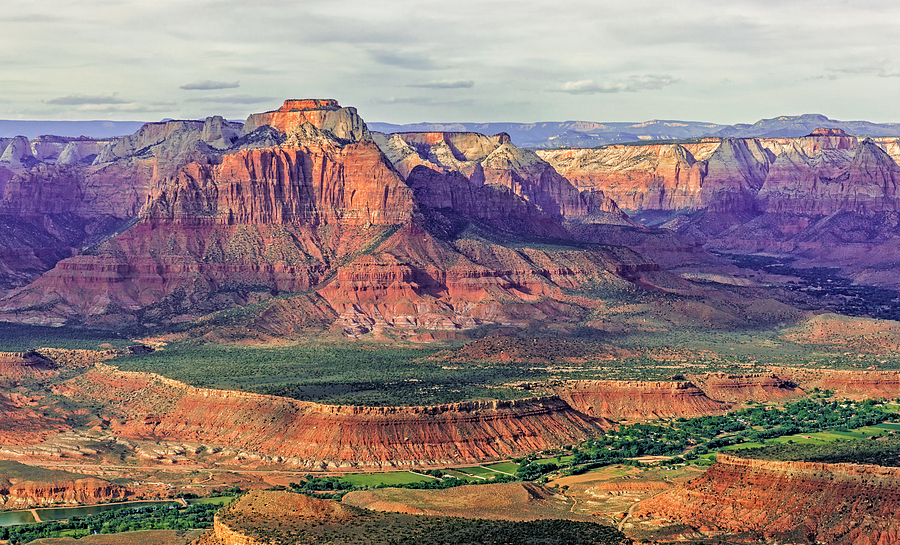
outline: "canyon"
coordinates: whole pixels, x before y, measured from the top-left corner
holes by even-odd
[[[370,131],[356,110],[329,99],[287,100],[278,110],[250,115],[243,124],[213,116],[201,121],[149,122],[131,136],[107,140],[52,138],[6,139],[3,154],[6,173],[0,215],[10,234],[1,241],[0,319],[31,324],[150,328],[195,320],[215,311],[257,303],[282,293],[315,292],[315,305],[300,303],[293,311],[346,336],[437,330],[466,331],[486,324],[566,321],[586,314],[591,304],[573,305],[565,292],[600,282],[628,290],[628,284],[682,294],[703,293],[720,301],[715,282],[700,286],[690,280],[724,268],[725,262],[707,251],[788,253],[808,264],[837,265],[859,280],[892,286],[887,249],[897,243],[888,226],[898,204],[898,142],[892,138],[862,139],[824,128],[801,138],[704,138],[688,143],[607,146],[599,149],[529,150],[515,146],[505,132],[489,136],[471,132],[403,132],[388,134]],[[568,244],[584,256],[573,262],[574,253],[512,249],[552,241]],[[514,308],[531,307],[523,321]]]
[[[152,373],[120,370],[115,359],[136,355],[110,345],[92,356],[46,349],[0,354],[0,456],[48,465],[72,464],[103,477],[103,465],[180,472],[214,470],[348,472],[447,466],[513,459],[602,437],[618,425],[716,415],[758,403],[778,404],[824,391],[845,398],[900,397],[900,377],[892,354],[899,343],[896,322],[827,315],[815,294],[793,292],[794,277],[742,268],[724,253],[779,255],[798,267],[831,266],[860,282],[896,288],[897,215],[900,210],[900,141],[895,137],[858,137],[824,127],[799,136],[757,137],[709,136],[676,143],[617,144],[595,149],[532,150],[516,146],[508,133],[434,130],[385,133],[371,130],[356,110],[331,99],[290,99],[276,110],[252,114],[242,124],[218,117],[144,124],[135,134],[117,138],[17,137],[0,142],[0,320],[16,324],[88,328],[117,334],[116,346],[133,339],[174,352],[220,341],[232,349],[317,341],[359,347],[447,343],[445,353],[427,352],[450,377],[442,387],[466,401],[385,406],[323,403],[176,381],[165,366]],[[721,453],[715,466],[689,483],[646,485],[654,495],[625,515],[638,529],[672,526],[702,538],[752,532],[767,538],[879,544],[896,540],[896,470],[877,467],[751,460]],[[59,483],[0,482],[0,495],[9,507],[121,499],[130,489],[91,477]],[[508,366],[544,378],[505,384],[484,381],[477,396],[466,397],[459,381]],[[395,376],[359,377],[359,388],[421,380],[407,369]],[[555,501],[549,490],[516,486],[512,495],[529,504]],[[249,544],[219,517],[210,540]],[[293,498],[286,512],[326,511],[335,507]],[[490,399],[485,390],[501,386],[507,399]],[[775,496],[782,488],[799,491],[785,498]]]

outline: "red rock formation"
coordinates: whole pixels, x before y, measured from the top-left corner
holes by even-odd
[[[632,514],[639,519],[661,519],[680,522],[715,534],[751,532],[753,542],[760,538],[786,540],[791,542],[866,545],[896,543],[900,538],[900,469],[868,465],[765,461],[743,459],[719,454],[715,465],[700,477],[680,487],[640,503]]]
[[[0,505],[7,509],[19,509],[62,504],[93,504],[105,501],[126,499],[132,492],[127,488],[96,478],[85,478],[72,481],[58,482],[44,482],[22,481],[5,485],[0,481]]]
[[[683,381],[667,382],[619,381],[572,381],[565,384],[557,389],[557,394],[574,408],[588,415],[613,420],[636,420],[679,417],[695,417],[726,411],[729,405],[711,399],[691,382]]]
[[[398,133],[388,136],[376,134],[376,141],[397,169],[409,179],[423,167],[442,173],[459,173],[469,180],[472,187],[477,189],[484,185],[495,185],[508,188],[512,193],[525,199],[551,217],[564,220],[636,226],[602,191],[581,192],[532,151],[515,147],[504,133],[490,137],[474,133],[440,133]]]
[[[21,445],[37,443],[54,433],[61,432],[72,428],[64,418],[48,416],[41,406],[43,404],[40,398],[34,398],[18,393],[0,393],[0,444],[9,445]]]
[[[788,397],[803,395],[805,392],[792,382],[773,374],[729,375],[721,373],[701,375],[692,375],[687,377],[693,382],[710,398],[719,401],[730,403],[743,403],[749,401],[763,402],[779,400]]]
[[[24,378],[39,377],[46,377],[58,374],[52,361],[38,353],[34,351],[27,351],[29,352],[7,353],[0,352],[0,383],[6,380],[16,380]]]
[[[190,164],[162,186],[144,207],[143,221],[96,249],[92,255],[81,255],[64,261],[34,284],[0,305],[3,309],[12,309],[16,320],[28,319],[14,309],[44,306],[32,319],[47,323],[61,323],[74,313],[93,319],[118,322],[126,314],[154,304],[178,292],[180,298],[171,303],[187,312],[205,313],[202,307],[191,309],[198,299],[214,296],[219,290],[261,285],[279,291],[304,291],[320,281],[334,263],[366,246],[380,233],[379,227],[409,222],[416,211],[411,192],[384,160],[379,150],[370,140],[341,146],[334,141],[314,134],[297,146],[241,151],[225,156],[219,165]],[[218,303],[227,306],[247,303],[243,300]]]
[[[459,403],[428,407],[379,407],[327,406],[271,396],[194,388],[160,377],[138,373],[120,372],[102,366],[57,388],[59,393],[79,399],[103,400],[113,417],[111,431],[125,438],[193,442],[239,449],[244,456],[310,467],[339,468],[443,464],[503,458],[573,442],[597,434],[604,423],[574,411],[560,399],[553,397],[503,402],[497,401]]]
[[[244,133],[248,134],[266,125],[285,133],[293,133],[307,123],[319,130],[328,132],[338,139],[355,142],[370,139],[370,134],[363,120],[359,116],[355,108],[341,108],[336,101],[330,99],[322,100],[309,99],[311,100],[286,100],[283,106],[278,110],[256,114],[251,114],[243,126]]]
[[[900,396],[900,372],[894,371],[831,371],[819,371],[811,373],[805,373],[799,370],[792,371],[807,391],[817,387],[821,390],[830,390],[839,396],[871,398],[882,397],[893,399]]]
[[[212,530],[197,542],[206,545],[270,545],[274,542],[268,537],[262,537],[260,530],[269,530],[276,521],[279,527],[285,523],[289,529],[298,521],[308,520],[313,524],[346,524],[353,519],[356,510],[333,500],[324,500],[290,492],[268,491],[252,491],[245,494],[215,515]]]
[[[340,109],[340,106],[337,100],[331,99],[287,99],[279,110],[283,112],[325,109]]]

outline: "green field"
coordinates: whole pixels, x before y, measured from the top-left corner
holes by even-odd
[[[351,484],[358,487],[373,487],[381,485],[386,486],[398,485],[429,481],[434,480],[433,478],[415,474],[407,471],[401,471],[399,472],[356,474],[342,476],[340,480]]]
[[[202,505],[227,505],[232,502],[235,498],[235,496],[218,496],[216,497],[208,497],[191,499],[187,500],[189,505],[197,504]]]
[[[464,467],[462,468],[456,468],[456,470],[462,473],[484,478],[489,479],[500,475],[499,473],[480,467]]]
[[[895,431],[900,431],[900,424],[883,423],[872,426],[872,428],[888,430]]]
[[[520,465],[512,462],[501,462],[503,463],[490,464],[486,464],[484,467],[503,473],[514,474],[519,469]]]

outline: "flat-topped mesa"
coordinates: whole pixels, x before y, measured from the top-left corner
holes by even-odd
[[[842,129],[830,128],[816,128],[809,136],[847,136],[846,132]]]
[[[651,418],[691,417],[722,413],[729,407],[725,404],[711,399],[691,381],[571,381],[558,388],[556,394],[575,409],[590,416],[614,420],[639,420]]]
[[[249,459],[278,462],[312,468],[395,467],[466,462],[471,463],[519,456],[531,451],[556,447],[599,435],[609,423],[576,412],[557,396],[508,401],[476,401],[417,407],[384,407],[330,406],[273,396],[196,388],[154,375],[117,371],[111,367],[99,367],[58,387],[62,395],[86,399],[114,399],[109,409],[117,415],[111,431],[118,436],[140,440],[188,441],[228,446],[231,454],[223,452],[220,456],[234,456],[234,450],[245,450]],[[140,392],[132,396],[123,394],[127,391]]]
[[[248,134],[266,125],[285,133],[295,133],[307,122],[322,131],[328,131],[335,137],[343,141],[356,142],[370,139],[371,135],[364,121],[359,116],[355,108],[349,107],[341,107],[337,101],[332,99],[289,99],[277,110],[260,113],[251,114],[244,125],[244,134]]]
[[[287,99],[278,111],[282,112],[286,112],[310,110],[331,109],[340,109],[341,107],[336,99]]]

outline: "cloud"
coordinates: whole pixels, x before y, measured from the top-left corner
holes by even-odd
[[[637,92],[651,90],[658,90],[681,81],[670,75],[644,75],[642,76],[631,76],[625,80],[596,83],[592,80],[568,81],[555,90],[561,92],[572,94],[586,94],[632,92]]]
[[[893,66],[888,66],[888,61],[883,61],[874,63],[855,65],[825,69],[830,75],[829,79],[834,79],[834,75],[839,74],[864,75],[875,75],[883,78],[900,77],[900,69]]]
[[[95,96],[74,94],[45,101],[46,104],[61,105],[103,105],[128,104],[128,101],[118,98],[114,95],[110,96]]]
[[[207,90],[230,89],[239,87],[239,81],[230,82],[226,82],[210,80],[204,80],[187,84],[180,86],[180,89],[185,90]]]
[[[413,53],[398,53],[382,51],[369,51],[370,54],[374,60],[380,64],[414,70],[432,70],[440,67],[430,58],[424,55]]]
[[[406,105],[429,106],[456,106],[470,104],[474,102],[468,99],[458,100],[437,100],[432,97],[422,96],[416,97],[394,97],[386,99],[382,99],[375,101],[375,103],[385,105]]]
[[[474,84],[473,80],[439,80],[407,85],[407,87],[418,88],[443,89],[455,89],[472,88]]]
[[[229,96],[210,96],[190,98],[183,102],[198,103],[234,104],[254,104],[276,100],[272,97],[266,97],[246,95],[233,95]]]

